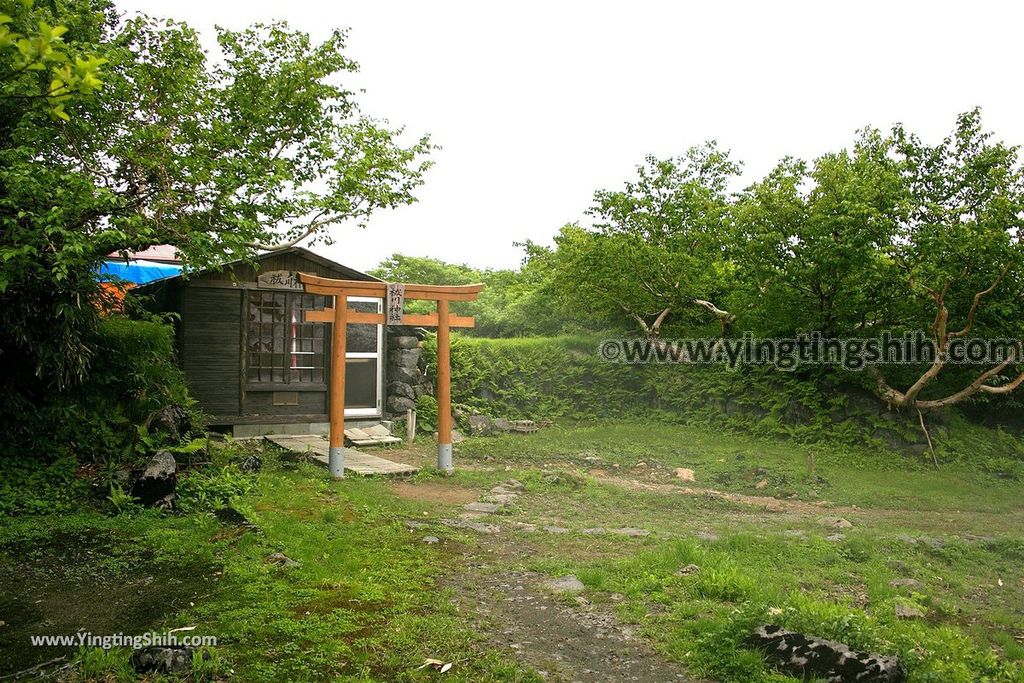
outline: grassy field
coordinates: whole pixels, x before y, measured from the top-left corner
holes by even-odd
[[[188,627],[219,638],[195,671],[196,680],[434,680],[442,674],[421,665],[429,658],[452,664],[445,679],[475,681],[585,680],[586,652],[628,650],[631,658],[614,666],[685,667],[687,680],[787,681],[742,642],[755,625],[768,622],[903,658],[914,681],[1024,681],[1024,488],[1021,483],[967,462],[933,468],[884,451],[815,449],[810,472],[807,448],[675,426],[604,423],[548,428],[535,435],[470,439],[457,447],[454,477],[431,470],[431,444],[390,452],[388,457],[427,466],[407,482],[351,478],[336,483],[315,465],[283,461],[279,453],[263,450],[264,472],[247,478],[219,468],[241,449],[235,445],[215,455],[216,465],[186,486],[188,515],[104,509],[10,518],[0,528],[3,614],[23,615],[0,628],[0,647],[19,656],[2,674],[30,665],[26,629],[48,616],[34,601],[60,592],[70,624],[117,630]],[[76,680],[133,680],[126,650],[82,649],[60,675]],[[445,524],[464,513],[462,507],[512,477],[526,488],[507,509],[468,520],[501,528],[492,534]],[[146,604],[94,600],[113,586],[130,585],[140,576],[152,578]],[[207,511],[228,499],[259,531],[226,526]],[[551,596],[543,587],[546,579],[574,573],[586,587],[579,595]],[[596,649],[559,644],[573,628]],[[278,551],[301,564],[280,568],[265,559]],[[675,468],[693,469],[694,482],[677,478]],[[610,532],[621,527],[637,529],[635,537]]]

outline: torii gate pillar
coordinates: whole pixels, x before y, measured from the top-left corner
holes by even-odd
[[[335,478],[344,478],[344,410],[347,324],[400,324],[437,327],[437,379],[438,422],[437,453],[438,469],[452,472],[450,333],[451,327],[474,327],[473,317],[451,316],[449,308],[450,301],[474,301],[484,285],[444,286],[405,284],[398,287],[405,293],[401,299],[436,301],[437,312],[429,314],[403,314],[400,300],[397,309],[388,303],[388,314],[348,311],[348,296],[389,297],[388,283],[331,279],[299,272],[299,278],[307,293],[334,296],[334,309],[305,312],[305,322],[332,323],[332,358],[330,388],[330,405],[329,470]]]

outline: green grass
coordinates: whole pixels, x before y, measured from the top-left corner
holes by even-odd
[[[472,462],[512,462],[535,481],[522,512],[531,521],[560,519],[576,531],[595,526],[635,526],[654,531],[654,536],[638,540],[607,536],[538,537],[528,567],[554,576],[575,572],[598,602],[615,593],[625,598],[611,603],[623,620],[636,623],[666,656],[686,662],[694,672],[725,681],[789,681],[768,669],[742,642],[756,624],[767,622],[904,658],[914,681],[1024,681],[1024,572],[1021,561],[1022,486],[960,461],[935,469],[883,451],[832,448],[815,453],[815,475],[808,474],[806,449],[784,442],[721,435],[690,427],[600,423],[547,429],[530,438],[517,435],[467,441],[459,455]],[[676,466],[694,469],[698,482],[684,485],[795,501],[791,510],[767,511],[755,504],[670,492],[683,486],[672,477]],[[837,511],[855,522],[841,542],[828,541],[819,517],[837,515]],[[894,615],[897,601],[926,611],[924,620],[901,620]],[[563,483],[546,488],[536,473],[542,468],[562,472]],[[649,491],[608,483],[606,477],[659,484]],[[921,588],[891,587],[890,581],[907,578],[920,580]],[[718,541],[697,541],[693,533],[707,529],[721,536]],[[701,567],[697,573],[677,577],[676,571],[691,563]],[[605,479],[593,479],[586,473],[598,470]],[[805,503],[829,501],[819,508]]]
[[[451,570],[452,559],[422,543],[404,527],[403,520],[434,513],[430,505],[408,504],[388,493],[385,481],[355,478],[333,482],[322,469],[309,465],[281,466],[267,453],[269,465],[250,491],[233,502],[260,530],[243,533],[222,528],[212,515],[197,511],[181,517],[144,510],[115,516],[87,510],[64,516],[29,516],[16,518],[0,530],[0,550],[24,560],[25,549],[58,533],[67,538],[99,536],[114,539],[88,566],[112,580],[144,567],[134,560],[141,547],[165,561],[191,567],[200,559],[216,572],[216,588],[199,603],[186,607],[153,628],[197,625],[196,635],[213,634],[219,639],[211,660],[196,662],[196,680],[295,681],[403,681],[434,680],[436,673],[416,668],[428,657],[457,663],[445,678],[466,681],[534,681],[536,676],[487,649],[453,611],[452,604],[438,580]],[[78,654],[78,680],[136,680],[128,664],[129,651],[85,649]],[[267,563],[265,557],[280,551],[301,565],[284,569]]]
[[[275,473],[262,477],[258,490],[244,504],[262,534],[240,537],[224,567],[224,586],[217,599],[196,608],[191,614],[230,644],[233,666],[248,680],[427,680],[431,675],[414,670],[424,659],[463,660],[475,647],[474,638],[458,621],[435,581],[446,571],[447,560],[434,549],[421,544],[403,525],[403,519],[421,517],[431,510],[391,497],[380,480],[352,479],[341,484],[327,479],[322,470],[306,466],[293,473]],[[516,672],[496,656],[479,653],[452,673],[456,680],[506,679],[517,680]],[[278,551],[301,563],[299,568],[279,569],[261,561],[271,551]]]
[[[238,444],[215,454],[214,465],[184,484],[187,514],[171,515],[134,509],[115,516],[108,504],[64,514],[14,516],[0,526],[0,559],[46,562],[46,544],[66,539],[104,539],[85,565],[46,568],[56,575],[89,572],[97,584],[176,565],[211,574],[212,586],[203,597],[162,617],[154,627],[198,626],[196,633],[218,636],[218,644],[196,667],[195,680],[434,681],[436,672],[416,669],[427,657],[455,663],[445,679],[472,681],[532,681],[541,679],[512,655],[494,649],[479,626],[456,606],[449,577],[526,569],[554,576],[574,572],[587,586],[586,598],[632,625],[665,657],[683,662],[697,674],[718,681],[787,681],[743,642],[755,625],[768,622],[903,658],[914,682],[1024,681],[1024,542],[1021,485],[964,456],[947,458],[938,472],[919,460],[878,450],[823,447],[815,451],[815,472],[808,473],[806,448],[788,442],[740,437],[684,426],[604,422],[547,428],[534,435],[471,439],[457,447],[454,477],[426,468],[404,486],[466,490],[476,495],[513,476],[527,487],[514,506],[489,520],[504,525],[501,535],[483,536],[435,525],[459,511],[455,503],[435,502],[430,496],[402,497],[390,481],[352,477],[336,483],[320,467],[279,461],[274,451],[263,452],[266,466],[259,476],[241,476],[228,463]],[[125,651],[82,650],[77,656],[79,680],[133,680]],[[207,510],[226,501],[242,511],[261,531],[243,533],[223,527]],[[428,546],[404,526],[407,519],[428,520],[445,544]],[[826,540],[825,516],[843,516],[854,524],[839,541]],[[640,527],[652,533],[643,538],[581,533],[586,528]],[[514,532],[514,522],[566,526],[568,535]],[[1006,436],[968,430],[959,440],[993,449]],[[285,569],[265,562],[271,552],[282,552],[302,565]],[[898,602],[926,612],[921,619],[897,619]],[[676,466],[695,470],[697,482],[683,482],[673,477]],[[431,444],[421,441],[412,456],[430,457]],[[893,579],[915,579],[920,587],[892,587]],[[701,487],[737,495],[732,499],[702,494]],[[677,570],[692,563],[700,570],[680,575]],[[754,496],[775,497],[768,508]]]
[[[492,455],[522,466],[565,464],[586,468],[598,467],[612,473],[634,472],[638,462],[659,470],[668,477],[676,466],[695,470],[698,485],[726,491],[810,500],[825,499],[836,504],[923,511],[962,510],[996,513],[1019,508],[1022,483],[995,476],[973,461],[941,464],[938,470],[920,458],[881,449],[828,446],[809,447],[792,442],[721,433],[698,427],[638,422],[597,421],[542,430],[534,436],[511,435],[471,440],[461,446],[460,454],[476,462]],[[808,452],[814,453],[815,475],[807,473]],[[967,427],[976,443],[978,428]],[[755,487],[764,479],[767,485],[763,490]],[[600,457],[597,465],[586,459]]]

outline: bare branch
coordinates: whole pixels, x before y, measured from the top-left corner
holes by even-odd
[[[1012,392],[1014,390],[1024,382],[1024,372],[1023,372],[1013,380],[1007,384],[998,386],[984,385],[979,388],[982,392],[992,394],[1003,394]]]
[[[322,220],[321,219],[325,212],[319,212],[307,226],[305,230],[298,236],[293,239],[274,244],[266,244],[258,242],[247,242],[246,246],[257,250],[266,251],[274,251],[291,247],[312,235],[321,228],[338,221],[340,217]]]
[[[693,303],[698,305],[704,308],[711,313],[717,318],[723,320],[727,320],[731,322],[735,320],[736,316],[726,311],[719,308],[709,301],[698,299],[693,299]]]
[[[671,312],[671,307],[667,307],[659,314],[651,327],[651,332],[656,336],[660,336],[660,328],[668,314]]]
[[[965,336],[972,328],[977,310],[982,299],[993,291],[1002,281],[1008,273],[1010,267],[1008,263],[1002,270],[999,275],[987,289],[978,292],[974,295],[973,302],[967,317],[967,321],[964,328],[949,334],[949,338],[957,338]]]

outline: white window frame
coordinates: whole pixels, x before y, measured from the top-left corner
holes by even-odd
[[[384,337],[383,324],[377,324],[377,348],[376,352],[346,352],[346,359],[358,359],[377,358],[377,377],[376,408],[346,408],[344,412],[345,417],[373,417],[382,415],[384,383],[383,341]],[[347,301],[355,302],[377,303],[377,313],[383,313],[384,299],[375,297],[360,297],[350,296]],[[332,366],[331,372],[335,371]]]

